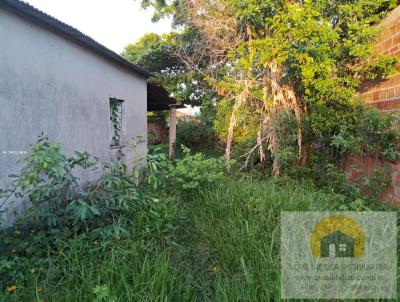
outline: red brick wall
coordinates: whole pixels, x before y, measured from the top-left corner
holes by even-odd
[[[164,139],[165,131],[164,123],[165,125],[165,123],[163,119],[148,119],[148,125],[147,123],[148,131],[147,129],[148,135],[148,144],[152,145],[157,144],[163,143]]]
[[[382,201],[386,202],[390,202],[400,207],[400,162],[393,162],[383,161],[377,158],[371,156],[363,157],[347,156],[344,161],[344,166],[347,172],[348,178],[357,183],[363,175],[371,175],[374,169],[381,169],[385,167],[390,169],[391,187],[381,196]],[[373,83],[364,84],[360,96],[362,100],[371,105],[383,110],[389,110],[400,109],[400,69],[398,65],[396,74],[391,76],[386,80]],[[375,46],[377,52],[383,54],[396,56],[400,56],[400,5],[385,18],[381,24],[382,31],[378,37]]]
[[[344,167],[347,172],[347,177],[364,188],[365,176],[369,177],[373,175],[374,169],[384,171],[388,170],[392,172],[388,175],[388,179],[391,183],[391,185],[381,196],[381,201],[388,203],[392,203],[400,208],[400,162],[392,162],[384,161],[372,156],[352,156],[350,155],[345,158],[343,163]]]
[[[387,110],[391,110],[400,107],[400,68],[398,68],[399,72],[387,79],[387,80],[374,83],[370,83],[364,87],[362,92],[361,97],[366,102],[380,109]],[[400,5],[388,15],[381,24],[382,31],[378,37],[375,46],[376,52],[383,54],[396,56],[400,56]]]

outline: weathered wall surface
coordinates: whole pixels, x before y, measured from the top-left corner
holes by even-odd
[[[386,202],[391,202],[400,207],[400,163],[394,162],[383,161],[377,158],[371,156],[365,157],[359,157],[349,156],[344,160],[344,165],[348,173],[349,178],[353,180],[359,179],[366,175],[371,175],[374,169],[381,169],[385,168],[391,171],[389,177],[391,181],[392,185],[382,196],[382,200]],[[360,96],[365,102],[379,109],[387,111],[400,109],[400,66],[398,66],[398,72],[385,80],[365,85]],[[381,24],[382,31],[378,37],[375,46],[376,51],[383,54],[395,56],[400,56],[400,5],[385,18]]]
[[[106,161],[115,156],[116,150],[110,149],[110,125],[109,98],[113,97],[124,100],[124,113],[126,141],[129,143],[138,136],[142,136],[136,148],[137,156],[145,155],[146,151],[147,118],[146,114],[147,102],[146,79],[86,49],[6,11],[0,9],[0,183],[6,182],[6,177],[16,169],[16,162],[24,154],[16,154],[21,151],[29,152],[29,147],[42,132],[51,139],[62,142],[65,151],[69,154],[76,150],[88,152]],[[125,147],[123,151],[127,156],[127,162],[131,163],[131,150]],[[89,175],[82,175],[82,181],[88,180]]]
[[[399,72],[384,81],[373,83],[371,83],[365,87],[361,96],[366,102],[380,109],[388,110],[400,108],[400,72]],[[382,31],[377,40],[375,46],[376,51],[379,53],[388,55],[397,56],[400,54],[400,5],[388,15],[383,21],[381,25]]]
[[[365,181],[365,177],[374,177],[374,170],[379,171],[383,173],[389,172],[391,175],[384,175],[388,178],[384,179],[392,184],[382,195],[380,199],[384,202],[392,203],[396,205],[396,206],[400,206],[400,163],[396,162],[391,162],[382,160],[378,158],[371,156],[347,156],[344,161],[344,165],[350,179],[356,183],[360,184],[362,186]]]
[[[151,118],[153,119],[148,119],[148,144],[157,144],[164,143],[165,129],[165,121],[161,118]]]

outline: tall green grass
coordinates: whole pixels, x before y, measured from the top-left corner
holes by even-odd
[[[343,203],[343,198],[337,195],[324,193],[300,182],[290,181],[286,182],[245,177],[227,177],[218,183],[190,192],[159,192],[160,203],[166,202],[166,211],[160,212],[165,223],[156,226],[145,216],[136,220],[136,225],[147,223],[154,230],[149,230],[149,236],[117,236],[94,242],[85,237],[74,238],[61,242],[57,253],[50,251],[41,268],[29,278],[29,283],[16,290],[14,294],[6,297],[10,301],[94,301],[280,301],[280,211],[312,211],[335,210]],[[97,286],[105,286],[109,291],[103,300],[94,300],[96,296],[94,290]],[[43,289],[37,293],[37,288]]]
[[[173,236],[174,231],[182,219],[182,214],[179,208],[177,198],[163,197],[165,210],[152,213],[139,213],[135,216],[133,229],[118,231],[119,225],[117,221],[112,227],[111,235],[104,235],[99,239],[94,240],[85,235],[57,240],[57,248],[49,247],[47,256],[39,262],[30,259],[35,267],[25,265],[17,268],[21,273],[30,275],[26,284],[18,284],[15,292],[3,298],[7,301],[76,301],[194,301],[194,292],[190,283],[172,260],[174,251]],[[108,295],[103,299],[96,299],[95,288],[99,286],[107,287]]]
[[[277,184],[273,181],[261,181],[250,178],[237,179],[227,178],[224,182],[193,195],[189,202],[191,206],[190,215],[193,226],[207,252],[210,275],[209,290],[210,294],[208,298],[213,301],[278,301],[280,297],[280,260],[279,256],[280,242],[280,211],[326,210],[334,207],[332,196],[321,193],[306,186],[293,182],[282,185]]]

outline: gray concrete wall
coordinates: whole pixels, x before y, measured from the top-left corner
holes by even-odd
[[[124,99],[125,127],[126,142],[131,143],[137,136],[146,136],[147,130],[146,116],[147,100],[146,79],[90,51],[51,32],[10,13],[0,9],[0,184],[6,182],[7,175],[16,171],[16,162],[24,154],[16,154],[10,151],[29,151],[29,147],[42,132],[52,140],[60,141],[68,155],[76,150],[87,151],[105,161],[110,160],[116,153],[110,147],[109,98]],[[147,148],[145,137],[136,146],[136,157],[144,156]],[[125,147],[123,151],[127,156],[127,164],[131,163],[132,150]],[[82,182],[90,176],[82,174]]]

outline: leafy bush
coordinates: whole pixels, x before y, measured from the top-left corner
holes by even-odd
[[[88,152],[80,153],[75,151],[75,157],[68,158],[61,153],[61,145],[56,142],[49,142],[46,137],[41,136],[32,148],[32,153],[20,161],[22,167],[21,172],[17,175],[10,175],[12,182],[10,186],[1,191],[1,197],[9,198],[13,195],[18,198],[27,197],[32,205],[28,212],[28,216],[37,222],[45,223],[46,227],[53,227],[63,225],[66,221],[61,221],[61,217],[68,219],[84,220],[84,218],[99,215],[97,206],[86,202],[85,192],[79,182],[78,177],[73,174],[73,170],[78,167],[85,169],[91,167],[95,164],[90,158]]]
[[[355,110],[349,122],[341,122],[339,133],[332,137],[331,145],[336,148],[342,153],[350,152],[359,155],[378,154],[382,159],[393,160],[397,160],[399,153],[396,146],[399,136],[399,131],[395,128],[399,121],[398,117],[394,113],[382,112],[371,108],[367,109],[362,107]]]
[[[206,184],[216,182],[223,176],[226,165],[226,161],[222,158],[207,158],[201,153],[192,154],[189,148],[182,146],[183,157],[177,160],[174,166],[169,172],[168,177],[174,181],[178,186],[184,190],[198,189]]]
[[[179,121],[177,125],[177,143],[185,145],[191,148],[198,148],[210,146],[215,142],[215,139],[212,127],[201,121]]]
[[[167,174],[172,168],[172,164],[170,161],[166,152],[162,152],[162,149],[158,147],[152,149],[150,149],[147,157],[147,173],[146,182],[150,185],[155,189],[162,185],[164,185],[167,178]]]
[[[21,161],[22,169],[17,175],[13,175],[11,185],[1,191],[3,197],[7,199],[11,196],[28,198],[31,204],[27,212],[23,214],[14,226],[0,232],[0,302],[4,299],[26,300],[15,295],[15,286],[20,290],[27,284],[32,284],[39,269],[41,274],[45,274],[45,270],[61,264],[62,271],[54,274],[51,279],[63,278],[76,273],[67,269],[67,265],[58,256],[63,255],[72,260],[75,256],[75,251],[80,249],[89,254],[97,254],[100,247],[104,249],[123,240],[134,240],[138,253],[153,253],[158,247],[168,245],[172,234],[181,218],[177,213],[178,209],[170,197],[163,198],[158,194],[145,186],[139,187],[136,170],[129,172],[125,164],[119,161],[101,164],[86,152],[75,152],[75,156],[68,157],[63,154],[59,143],[51,142],[45,137],[40,137],[29,155]],[[84,170],[90,169],[101,176],[98,180],[82,185],[76,175],[77,169]],[[111,299],[111,292],[106,298],[101,288],[93,284],[92,288],[98,288],[93,293],[96,299]],[[154,166],[150,157],[149,163],[150,169]],[[166,253],[162,261],[169,261]]]
[[[185,146],[181,146],[182,153],[182,157],[175,160],[175,162],[169,162],[167,158],[166,154],[156,152],[148,155],[148,174],[147,179],[149,183],[153,184],[154,189],[163,183],[167,187],[172,187],[182,191],[198,189],[207,184],[216,182],[223,176],[226,169],[227,161],[223,158],[207,158],[201,153],[196,153],[192,154],[191,150]]]
[[[148,198],[139,193],[134,177],[127,174],[126,167],[122,162],[117,161],[110,164],[104,164],[100,167],[97,160],[92,158],[87,152],[75,152],[75,156],[67,157],[62,153],[60,144],[56,142],[49,142],[46,137],[40,137],[32,149],[32,153],[21,160],[22,168],[18,175],[12,175],[12,184],[2,192],[3,197],[12,194],[19,198],[28,197],[31,205],[23,218],[25,222],[30,222],[41,228],[70,230],[70,232],[77,233],[90,230],[100,225],[109,224],[117,217],[121,219],[124,215],[137,208],[146,205]],[[100,169],[102,176],[98,181],[84,185],[79,182],[79,178],[75,175],[77,167],[83,170],[92,169],[93,173]]]
[[[32,148],[32,153],[21,160],[22,168],[20,173],[12,176],[12,184],[1,192],[3,198],[8,198],[12,195],[19,198],[29,198],[30,206],[21,219],[21,225],[53,232],[57,230],[67,234],[78,234],[100,230],[104,232],[107,226],[117,221],[121,222],[123,226],[130,226],[137,211],[165,211],[163,204],[159,203],[159,199],[145,188],[138,187],[138,180],[139,174],[137,170],[129,173],[125,164],[120,161],[100,164],[97,159],[93,158],[86,152],[75,152],[75,156],[68,157],[61,153],[61,145],[55,142],[51,142],[45,137],[39,137],[38,141]],[[207,158],[201,153],[192,154],[188,148],[182,147],[183,157],[173,162],[169,161],[165,153],[160,153],[158,149],[148,155],[147,163],[148,167],[145,182],[149,184],[155,189],[161,186],[173,188],[183,191],[197,189],[206,184],[216,182],[224,173],[226,162],[221,158]],[[83,171],[89,169],[94,173],[100,173],[101,177],[96,181],[82,185],[76,175],[77,167]]]
[[[187,146],[193,149],[200,149],[211,148],[215,150],[220,147],[221,143],[215,131],[214,125],[216,110],[215,106],[210,103],[205,101],[201,107],[201,114],[194,120],[182,120],[178,121],[177,128],[177,144]]]

